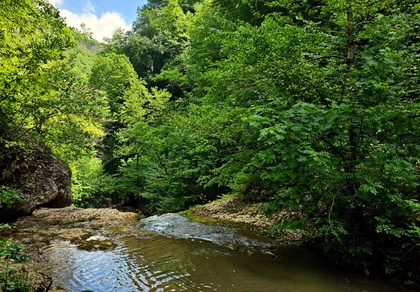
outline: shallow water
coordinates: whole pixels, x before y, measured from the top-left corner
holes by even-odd
[[[241,229],[222,226],[206,225],[196,222],[192,222],[188,219],[176,213],[169,213],[158,216],[156,215],[141,220],[140,224],[143,230],[150,231],[160,234],[177,238],[190,239],[196,239],[208,241],[221,245],[238,245],[245,246],[248,248],[262,250],[268,249],[275,244],[273,239],[256,235],[256,234]]]
[[[357,274],[344,273],[328,264],[320,257],[309,252],[304,248],[293,246],[281,246],[276,252],[277,257],[263,254],[236,251],[207,241],[195,239],[177,239],[159,235],[150,237],[125,236],[117,240],[118,246],[112,251],[84,251],[67,242],[54,242],[44,253],[49,262],[48,272],[54,276],[54,285],[63,287],[68,291],[78,291],[89,290],[97,292],[112,291],[240,291],[326,292],[331,291],[383,292],[400,291],[386,282],[369,280]]]

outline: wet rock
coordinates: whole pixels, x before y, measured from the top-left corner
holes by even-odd
[[[31,283],[33,291],[38,292],[44,292],[49,291],[50,288],[53,282],[53,280],[51,276],[45,274],[45,273],[38,271],[34,272],[30,272],[29,275],[30,280],[31,278]]]
[[[35,151],[31,153],[18,154],[7,161],[2,162],[3,171],[0,174],[0,184],[16,190],[22,199],[13,203],[13,208],[9,208],[0,205],[0,220],[8,220],[20,216],[30,214],[39,206],[46,206],[54,208],[59,208],[69,206],[72,198],[69,184],[70,180],[70,173],[58,159],[49,153]]]
[[[250,234],[244,234],[240,229],[221,226],[210,226],[195,222],[192,222],[187,218],[175,213],[169,213],[158,216],[153,216],[140,220],[140,224],[144,224],[143,229],[164,235],[178,238],[191,239],[199,239],[209,241],[219,245],[235,247],[240,245],[241,246],[261,248],[266,248],[271,246],[274,244],[269,239],[257,236],[253,234],[254,238],[250,238]]]
[[[79,244],[78,247],[79,248],[85,250],[91,251],[92,250],[105,250],[114,249],[117,245],[116,243],[108,239],[104,239],[106,240],[86,240],[86,241]]]
[[[285,209],[275,212],[269,217],[265,215],[262,203],[255,203],[249,202],[237,197],[227,197],[202,206],[198,206],[181,213],[194,221],[203,222],[210,224],[218,224],[239,227],[252,230],[258,233],[273,236],[285,243],[299,242],[305,233],[303,230],[283,230],[279,229],[273,230],[274,225],[287,221],[300,220],[302,213]]]
[[[39,208],[35,210],[31,216],[24,216],[11,223],[11,229],[6,229],[0,230],[0,238],[9,237],[18,242],[24,246],[24,252],[28,254],[31,261],[29,264],[21,264],[24,269],[29,272],[29,277],[35,291],[56,291],[63,292],[67,291],[59,287],[50,287],[52,283],[52,278],[43,272],[48,264],[45,260],[44,255],[44,251],[52,242],[59,241],[70,242],[81,248],[92,250],[104,250],[113,249],[117,244],[113,241],[125,230],[130,233],[129,228],[131,224],[135,224],[139,215],[135,213],[122,212],[112,209],[83,209],[72,207],[58,208]]]

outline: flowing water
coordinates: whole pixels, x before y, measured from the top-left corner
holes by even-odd
[[[203,226],[206,240],[195,238],[185,228],[182,238],[159,235],[129,235],[116,239],[117,246],[114,250],[102,251],[87,251],[78,249],[75,245],[61,241],[53,242],[44,253],[49,262],[48,272],[54,276],[54,285],[63,287],[68,291],[81,291],[88,290],[97,292],[112,291],[254,291],[326,292],[331,291],[383,292],[400,291],[386,282],[371,280],[355,274],[344,273],[331,266],[322,258],[309,252],[305,248],[293,246],[280,246],[275,249],[268,247],[268,243],[256,238],[244,240],[247,236],[241,235],[231,229],[230,235],[227,228],[221,230],[216,227],[214,234],[217,242],[224,237],[256,247],[260,241],[260,248],[266,252],[270,249],[270,253],[240,251],[212,242],[210,229]],[[158,233],[165,234],[168,229],[158,224],[148,229],[160,229]],[[173,232],[175,225],[171,223],[168,228]]]

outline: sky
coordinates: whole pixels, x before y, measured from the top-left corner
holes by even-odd
[[[137,7],[141,6],[146,3],[147,0],[47,0],[60,10],[60,14],[69,26],[79,28],[82,23],[85,23],[87,28],[91,30],[95,39],[102,42],[104,37],[110,37],[115,30],[115,29],[120,28],[127,30],[131,27],[132,22],[136,19],[136,13]]]

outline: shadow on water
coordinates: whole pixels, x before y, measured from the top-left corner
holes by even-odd
[[[54,285],[63,287],[69,291],[91,290],[96,292],[111,291],[266,291],[302,292],[355,291],[383,292],[401,291],[385,282],[369,280],[361,276],[342,272],[333,268],[321,258],[303,248],[294,246],[280,246],[276,258],[264,254],[240,252],[199,239],[177,239],[160,235],[147,238],[128,236],[118,239],[116,249],[109,251],[84,251],[67,242],[54,242],[45,252],[49,265],[48,272],[52,274],[55,280]]]

